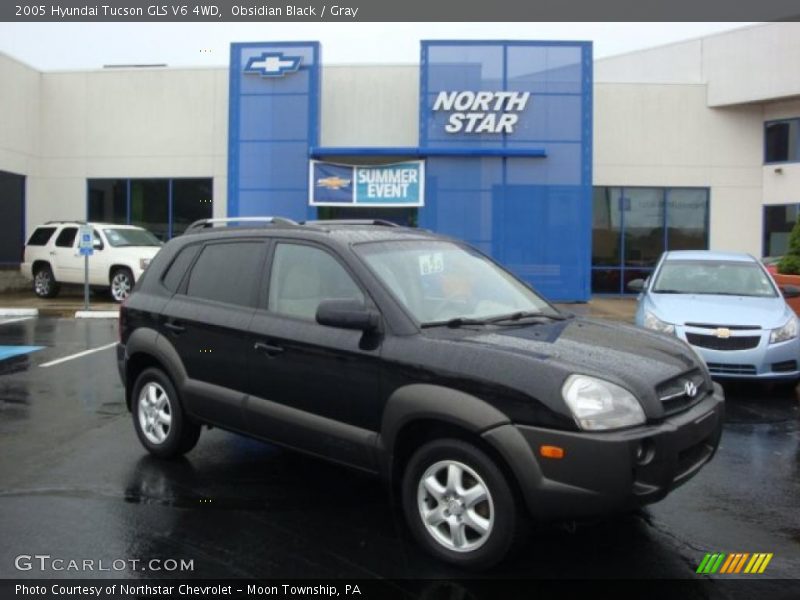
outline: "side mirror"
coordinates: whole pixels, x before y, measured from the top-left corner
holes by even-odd
[[[792,285],[787,285],[779,287],[785,299],[786,298],[795,298],[800,297],[800,287]]]
[[[366,307],[360,302],[352,300],[323,300],[318,307],[316,315],[316,320],[319,324],[332,327],[355,330],[370,331],[377,329],[379,324],[379,314]]]
[[[646,287],[644,279],[638,278],[639,279],[634,279],[630,281],[627,285],[627,289],[634,292],[640,293],[644,291]]]
[[[95,238],[93,241],[93,246],[94,250],[98,251],[103,250],[104,246],[102,241],[99,239]]]

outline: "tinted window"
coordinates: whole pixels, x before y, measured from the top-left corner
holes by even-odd
[[[789,119],[787,120],[772,122],[765,125],[765,162],[779,162],[796,161],[800,160],[800,119]]]
[[[52,235],[55,231],[56,227],[38,227],[33,233],[28,241],[28,245],[33,246],[43,246],[47,244]]]
[[[72,247],[78,230],[76,227],[67,227],[62,230],[58,236],[56,240],[56,246],[61,247]]]
[[[200,245],[192,245],[181,250],[171,263],[162,279],[164,286],[174,293],[179,287],[184,275],[200,249]]]
[[[310,246],[283,243],[277,245],[274,257],[270,280],[270,288],[268,309],[277,313],[314,320],[319,303],[325,299],[355,300],[364,303],[364,297],[357,285],[340,263],[327,252]]]
[[[263,243],[257,242],[238,242],[230,243],[211,244],[204,247],[191,272],[187,288],[187,295],[222,302],[247,306],[254,305],[253,291],[261,276]]]

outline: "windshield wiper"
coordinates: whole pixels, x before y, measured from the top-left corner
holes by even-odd
[[[536,311],[519,311],[511,314],[497,316],[486,320],[487,323],[500,323],[506,321],[518,321],[522,319],[533,318],[539,318],[557,321],[562,321],[567,319],[568,317],[558,314],[548,314]]]
[[[666,289],[654,289],[653,291],[654,293],[665,294],[682,294],[689,293],[691,292],[680,291],[682,290]]]
[[[489,322],[484,319],[477,319],[466,317],[457,317],[442,321],[434,321],[421,324],[422,329],[431,327],[444,326],[451,328],[457,328],[466,325],[485,325]]]

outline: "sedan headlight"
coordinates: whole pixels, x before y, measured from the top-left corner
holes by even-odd
[[[645,312],[644,323],[644,327],[655,331],[673,335],[675,332],[675,325],[662,321],[651,312]]]
[[[798,333],[798,325],[796,316],[792,316],[782,327],[772,330],[770,336],[770,343],[773,344],[789,340],[795,338]]]
[[[152,259],[148,258],[141,258],[139,262],[140,263],[140,267],[143,271],[144,270],[148,267]]]
[[[590,431],[617,429],[641,424],[645,422],[645,414],[638,400],[628,391],[610,382],[589,376],[574,374],[568,377],[562,388],[562,395],[581,429]]]

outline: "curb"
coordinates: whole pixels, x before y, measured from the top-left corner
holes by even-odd
[[[74,313],[74,317],[78,319],[116,319],[120,316],[118,311],[93,311],[91,310],[87,311],[79,310]]]
[[[0,308],[0,317],[36,317],[39,313],[38,309],[32,308]]]

